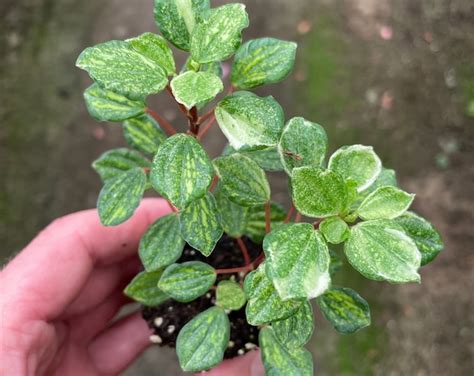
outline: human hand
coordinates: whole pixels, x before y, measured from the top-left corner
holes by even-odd
[[[89,210],[72,214],[55,221],[37,236],[19,255],[10,262],[0,274],[1,354],[0,375],[110,375],[117,374],[128,366],[149,344],[150,331],[138,312],[110,324],[121,307],[128,302],[121,290],[140,269],[137,251],[139,239],[148,226],[159,217],[168,213],[170,209],[165,201],[160,199],[145,199],[131,220],[117,227],[104,227],[100,224],[96,210]],[[255,375],[250,370],[262,365],[254,366],[256,352],[234,360],[225,362],[209,374],[222,376],[245,375],[244,370],[248,368],[248,375]]]

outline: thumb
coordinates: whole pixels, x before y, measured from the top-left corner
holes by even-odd
[[[242,356],[239,356],[233,359],[225,361],[218,366],[214,368],[208,372],[206,372],[206,376],[264,376],[265,374],[264,368],[260,356],[260,350],[254,350]]]

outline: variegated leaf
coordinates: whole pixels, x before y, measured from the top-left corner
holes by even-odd
[[[350,334],[355,332],[370,325],[371,321],[369,305],[358,293],[351,289],[346,288],[333,287],[316,300],[323,314],[339,333],[344,334]]]
[[[309,301],[305,301],[294,314],[287,318],[272,323],[273,330],[276,337],[280,342],[282,344],[290,350],[303,346],[310,340],[314,329],[314,323],[312,306]]]
[[[205,196],[190,203],[185,209],[180,212],[179,219],[182,236],[190,246],[200,251],[203,255],[208,256],[212,253],[218,240],[223,236],[223,230],[220,221],[220,217],[214,196],[208,192]]]
[[[320,223],[319,228],[321,232],[329,243],[338,244],[344,242],[348,237],[350,233],[349,227],[346,222],[337,216],[327,218]]]
[[[80,68],[86,70],[94,81],[104,88],[124,95],[132,99],[142,99],[146,96],[152,94],[157,93],[164,89],[168,82],[167,75],[164,69],[156,62],[150,59],[134,49],[130,44],[124,41],[110,41],[86,49],[81,53],[77,60],[76,65]]]
[[[201,313],[186,324],[181,330],[177,338],[176,345],[176,350],[181,368],[186,372],[195,372],[208,370],[223,361],[224,353],[229,343],[230,333],[230,325],[228,317],[222,308],[218,307],[212,307]]]
[[[246,222],[244,231],[245,235],[249,237],[256,243],[261,244],[266,234],[266,226],[265,209],[264,205],[258,205],[249,208]],[[272,228],[276,227],[283,223],[286,217],[286,211],[278,204],[272,202],[270,205],[270,220]]]
[[[241,44],[241,33],[244,28],[248,27],[249,22],[247,13],[243,4],[233,3],[235,4],[228,4],[215,8],[203,13],[202,17],[197,23],[193,31],[191,39],[191,55],[194,60],[199,63],[206,63],[225,60],[233,54]]]
[[[244,292],[239,284],[230,280],[222,280],[218,285],[216,291],[216,305],[229,310],[238,310],[242,308],[246,302],[246,297]]]
[[[101,155],[102,156],[93,162],[92,166],[99,175],[104,183],[121,175],[126,172],[136,168],[146,169],[151,167],[150,161],[137,152],[124,148],[110,150]]]
[[[260,167],[266,171],[283,171],[283,165],[281,160],[280,155],[276,147],[267,147],[262,149],[252,149],[248,150],[242,149],[238,151],[239,153],[248,157],[256,162]],[[231,145],[227,144],[223,151],[223,155],[230,155],[237,152],[233,147]]]
[[[167,267],[163,273],[158,284],[158,287],[172,298],[180,302],[189,302],[205,294],[214,283],[216,279],[216,274],[214,269],[208,264],[198,261],[191,261],[187,262],[173,264]]]
[[[359,217],[365,220],[382,219],[392,219],[401,215],[408,210],[414,199],[415,195],[413,194],[409,194],[396,187],[390,186],[384,186],[377,189],[366,197],[357,210]]]
[[[163,36],[178,48],[189,52],[190,44],[190,36],[201,13],[210,8],[210,0],[155,0],[155,5],[154,10],[155,20]]]
[[[89,114],[94,118],[101,121],[112,121],[117,122],[138,116],[144,113],[146,106],[142,100],[132,100],[122,95],[109,90],[103,89],[97,84],[94,84],[86,89],[84,93],[85,100]]]
[[[171,81],[171,88],[177,102],[181,103],[189,110],[197,104],[207,102],[215,98],[216,95],[223,90],[223,84],[220,78],[212,73],[187,71],[189,72],[182,73]]]
[[[139,205],[146,185],[146,175],[142,168],[135,168],[123,173],[117,177],[106,182],[99,195],[97,205],[100,220],[103,225],[108,226],[112,226],[117,225],[125,221],[131,217],[136,209]]]
[[[297,45],[296,43],[270,38],[259,38],[247,42],[242,45],[236,53],[231,73],[231,81],[234,86],[240,89],[251,89],[262,85],[276,83],[281,81],[288,76],[292,70],[294,65]]]
[[[234,148],[238,150],[244,147],[263,147],[276,146],[280,138],[284,125],[284,114],[280,105],[270,96],[263,98],[249,92],[242,91],[231,94],[220,101],[215,110],[215,116],[222,131]]]
[[[234,238],[240,237],[244,234],[246,227],[249,208],[236,204],[228,199],[219,187],[215,190],[215,196],[221,220],[221,224],[226,234]]]
[[[329,287],[330,281],[329,269],[330,261],[329,251],[325,242],[319,232],[315,231],[312,225],[307,223],[295,223],[280,226],[268,234],[263,241],[263,247],[266,257],[266,271],[281,299],[285,301],[291,299],[310,299],[319,296]]]
[[[183,209],[191,202],[204,196],[211,184],[214,173],[213,167],[206,152],[195,138],[191,136],[183,134],[176,134],[165,141],[159,148],[153,162],[153,166],[150,175],[150,179],[153,186],[159,193],[179,209]]]
[[[144,271],[139,273],[127,286],[124,291],[125,295],[146,306],[154,307],[159,305],[170,298],[162,291],[158,287],[158,282],[162,274],[162,270],[152,272],[148,272]]]
[[[367,278],[375,280],[384,280],[393,283],[420,282],[420,276],[418,273],[421,261],[421,255],[412,239],[405,234],[402,227],[393,220],[375,220],[360,223],[351,228],[351,234],[344,247],[346,256],[351,265],[363,275]]]
[[[302,303],[302,300],[293,300],[284,301],[280,298],[272,283],[265,273],[265,263],[262,263],[257,269],[246,276],[244,283],[244,290],[248,300],[246,308],[246,312],[247,322],[252,325],[256,326],[287,318],[296,312]]]
[[[139,255],[143,265],[147,271],[154,271],[167,266],[173,263],[180,258],[184,248],[185,242],[181,235],[179,220],[177,213],[171,213],[160,218],[150,226],[141,239],[139,247]]]
[[[154,155],[161,144],[166,140],[166,136],[157,122],[148,114],[145,114],[141,116],[127,120],[123,124],[124,136],[128,144],[135,149],[145,153]]]

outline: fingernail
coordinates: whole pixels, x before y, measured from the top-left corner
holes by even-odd
[[[264,376],[265,374],[264,368],[261,359],[260,355],[260,351],[256,350],[254,353],[253,358],[250,365],[250,376]]]

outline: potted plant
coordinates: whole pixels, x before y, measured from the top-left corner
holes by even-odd
[[[296,43],[270,38],[260,38],[241,43],[241,31],[249,25],[245,5],[232,3],[212,9],[208,0],[155,0],[155,17],[162,36],[150,32],[124,41],[110,41],[85,49],[77,59],[77,66],[87,71],[94,82],[84,93],[88,110],[95,119],[123,123],[124,136],[130,147],[108,151],[92,164],[104,183],[98,199],[99,216],[105,227],[120,224],[132,216],[146,190],[154,190],[169,202],[172,212],[151,225],[140,242],[139,255],[144,268],[125,289],[125,293],[145,306],[143,315],[155,332],[151,340],[162,345],[175,346],[181,367],[187,372],[211,369],[225,358],[237,356],[259,345],[267,375],[311,375],[313,371],[311,355],[303,347],[313,333],[312,299],[338,332],[351,333],[370,325],[369,305],[359,294],[350,288],[333,286],[330,280],[340,261],[331,247],[338,244],[351,266],[368,279],[393,283],[420,282],[419,268],[433,260],[443,247],[439,234],[425,219],[408,210],[415,196],[398,188],[394,171],[384,167],[372,147],[360,145],[344,146],[327,156],[328,142],[323,126],[300,117],[285,120],[283,109],[272,96],[261,97],[249,91],[263,85],[280,82],[293,70]],[[146,97],[166,90],[176,102],[189,126],[186,133],[177,133],[172,125],[148,106]],[[292,206],[288,211],[272,201],[266,171],[281,171],[287,175]],[[230,142],[221,156],[211,159],[200,142],[215,121]],[[190,55],[180,72],[176,70],[173,53],[168,42]],[[233,56],[229,89],[224,91],[221,62]]]

